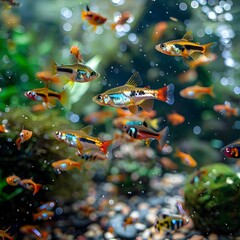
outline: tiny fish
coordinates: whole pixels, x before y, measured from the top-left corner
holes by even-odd
[[[81,83],[88,82],[92,81],[96,79],[101,75],[86,65],[82,63],[76,63],[78,64],[62,65],[56,65],[57,76],[58,75],[62,75],[66,77],[68,82],[73,82],[71,83],[77,82]]]
[[[74,168],[82,169],[81,168],[81,163],[79,162],[73,161],[69,159],[62,159],[64,160],[59,160],[54,162],[51,164],[54,169],[62,171],[71,170]]]
[[[42,187],[42,185],[40,184],[35,183],[32,179],[24,179],[20,181],[19,184],[21,186],[28,190],[33,190],[33,195],[35,195]]]
[[[172,170],[176,170],[178,169],[178,165],[171,160],[170,158],[166,157],[161,157],[159,160],[161,164],[164,169],[170,170],[174,171]]]
[[[36,75],[37,78],[47,83],[48,84],[50,83],[59,84],[61,83],[60,79],[55,75],[54,75],[49,71],[40,71],[42,72],[37,72]]]
[[[15,175],[13,175],[8,177],[7,176],[6,181],[7,183],[12,186],[17,186],[21,180],[21,178]]]
[[[92,132],[93,126],[89,125],[85,127],[78,131],[71,130],[61,131],[57,131],[55,134],[56,139],[60,141],[64,142],[73,147],[77,148],[81,156],[82,155],[87,151],[88,152],[93,150],[97,151],[101,151],[105,154],[107,153],[107,149],[112,142],[112,140],[106,141],[102,141],[98,138],[90,136],[91,132]]]
[[[0,230],[0,235],[1,239],[5,240],[6,239],[13,240],[13,236],[12,238],[7,232],[10,228],[9,226],[6,230]]]
[[[24,94],[26,97],[35,101],[39,101],[45,103],[48,108],[51,108],[55,106],[56,104],[56,100],[60,101],[62,105],[66,107],[67,106],[68,98],[69,98],[67,90],[64,90],[60,93],[53,91],[45,87],[46,88],[41,88],[35,89],[25,92],[25,94]]]
[[[30,139],[32,136],[32,131],[27,130],[23,129],[20,133],[19,138],[17,138],[17,140],[15,142],[18,150],[22,149],[21,148],[21,144],[26,141]]]
[[[149,112],[153,109],[154,99],[156,99],[167,103],[171,105],[174,103],[174,94],[173,96],[174,89],[174,85],[170,84],[162,88],[154,90],[147,88],[137,88],[137,86],[142,85],[142,81],[138,72],[135,72],[127,82],[125,85],[119,87],[113,88],[92,98],[93,101],[100,105],[120,108],[127,107],[132,114],[136,114],[138,110],[138,105],[145,111]]]
[[[1,124],[3,125],[0,125],[0,133],[5,133],[9,132],[9,129],[8,131],[5,125],[6,124]]]
[[[179,74],[178,77],[178,81],[181,83],[189,83],[195,81],[197,79],[198,75],[197,71],[194,69],[190,69],[184,72]]]
[[[131,13],[127,11],[123,12],[122,12],[119,18],[115,23],[111,24],[111,28],[113,31],[116,27],[116,26],[125,24],[129,19],[131,17]]]
[[[143,125],[127,125],[123,127],[123,131],[124,131],[130,136],[135,139],[146,140],[147,147],[148,145],[149,147],[151,140],[151,139],[155,139],[159,141],[159,144],[161,148],[164,146],[167,137],[169,132],[169,128],[167,127],[166,127],[159,132],[157,132]]]
[[[80,155],[81,159],[85,161],[95,161],[99,160],[103,161],[107,160],[107,156],[99,152],[96,152],[92,154],[88,154]]]
[[[33,219],[34,221],[39,220],[51,220],[54,215],[54,212],[53,211],[43,210],[37,213],[34,213],[33,215]]]
[[[108,110],[104,110],[106,111],[93,112],[87,115],[83,118],[84,122],[91,124],[100,124],[105,123],[108,119],[113,117],[113,112]]]
[[[38,240],[47,240],[48,238],[48,233],[44,231],[41,231],[38,226],[32,225],[25,225],[21,227],[20,226],[20,230],[22,233],[30,235],[32,237],[33,237]]]
[[[75,57],[78,62],[83,62],[83,58],[80,51],[79,47],[75,45],[73,45],[70,49],[70,53]]]
[[[196,67],[206,65],[216,60],[217,59],[217,55],[213,53],[208,53],[208,55],[207,56],[203,55],[200,55],[196,60],[190,61],[189,60],[188,64],[191,69],[195,69]]]
[[[235,158],[239,159],[240,157],[240,142],[238,141],[236,141],[232,143],[227,145],[221,149],[221,151],[226,157],[231,158]]]
[[[167,117],[168,121],[174,126],[176,126],[183,123],[185,121],[185,117],[180,114],[179,114],[175,112],[175,113],[168,114]]]
[[[158,113],[154,110],[149,111],[151,112],[143,111],[139,111],[137,114],[137,116],[147,118],[152,118],[156,116],[157,114]],[[132,116],[131,112],[130,112],[127,110],[121,108],[117,108],[116,111],[118,116],[121,117],[125,117]]]
[[[213,86],[209,87],[204,87],[196,85],[194,86],[188,87],[180,91],[180,96],[181,96],[185,98],[192,99],[196,99],[204,95],[207,95],[205,94],[212,96],[210,97],[215,97],[215,94],[213,92]]]
[[[186,59],[191,58],[196,61],[200,55],[203,54],[208,57],[209,52],[209,48],[215,43],[210,43],[203,45],[198,44],[198,43],[192,43],[193,37],[191,32],[187,32],[183,37],[182,39],[174,40],[156,45],[156,50],[164,54],[172,56],[180,56]]]
[[[214,108],[214,111],[218,112],[227,117],[229,117],[233,116],[238,117],[240,114],[240,109],[236,107],[231,107],[231,104],[228,102],[227,102],[224,104],[214,105],[213,110]]]
[[[97,26],[102,25],[106,22],[107,18],[106,18],[99,14],[92,11],[91,12],[89,6],[86,6],[87,11],[82,11],[82,20],[87,20],[89,24],[93,26],[93,30],[95,31],[97,27]]]
[[[178,148],[175,154],[175,156],[181,159],[182,163],[188,166],[193,168],[197,166],[197,163],[195,159],[192,159],[194,158],[190,155],[181,151]]]
[[[154,226],[157,231],[162,232],[172,232],[177,230],[184,226],[186,222],[184,218],[185,217],[183,217],[179,215],[167,215],[163,214],[162,216],[157,219],[155,224]]]
[[[168,27],[168,23],[163,21],[159,22],[154,26],[154,27],[152,35],[152,39],[155,43],[156,42],[161,39],[163,35],[167,29]]]
[[[49,211],[53,209],[55,207],[56,203],[55,201],[48,201],[50,202],[46,202],[42,204],[41,203],[41,207],[40,205],[37,209],[38,212],[44,210],[48,210]]]

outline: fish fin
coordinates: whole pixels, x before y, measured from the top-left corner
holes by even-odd
[[[173,156],[177,158],[179,158],[180,151],[181,150],[177,147],[175,152]]]
[[[77,145],[78,153],[80,156],[84,154],[82,145],[80,141],[78,139],[77,141]]]
[[[81,14],[82,21],[83,20],[87,19],[86,18],[86,11],[83,10]]]
[[[184,39],[188,41],[192,41],[193,40],[193,36],[191,31],[187,31],[189,32],[186,32],[182,38],[183,39]]]
[[[115,30],[115,29],[117,25],[116,23],[112,23],[111,26],[111,30]]]
[[[163,121],[163,117],[158,117],[160,118],[156,118],[149,121],[151,127],[155,129],[155,130],[159,128],[159,124]]]
[[[182,58],[184,65],[188,67],[189,66],[189,62],[190,62],[187,57],[184,57]]]
[[[146,139],[145,142],[147,147],[151,147],[150,146],[152,139],[150,138],[148,139]]]
[[[129,85],[134,87],[141,86],[143,83],[141,78],[138,72],[135,72],[129,79],[126,83],[125,85]]]
[[[87,4],[86,6],[86,10],[89,11],[90,11],[90,8]]]
[[[79,131],[81,131],[89,135],[91,135],[93,130],[93,125],[90,125],[86,126]]]
[[[149,99],[144,101],[139,105],[144,111],[149,112],[153,109],[154,104],[154,100],[153,99]]]
[[[213,91],[213,85],[209,87],[209,95],[214,98],[215,98],[215,95]]]
[[[15,142],[18,150],[22,149],[21,148],[21,138],[19,137]]]
[[[203,53],[207,58],[210,53],[210,49],[212,46],[216,46],[216,42],[213,42],[203,45],[204,50]]]
[[[66,79],[67,83],[64,84],[63,89],[69,88],[71,90],[74,86],[74,81],[72,81],[68,79]]]
[[[142,123],[143,126],[148,127],[148,125],[147,121],[144,120]]]
[[[69,110],[70,107],[68,103],[69,97],[69,91],[65,89],[66,90],[63,90],[60,94],[60,101],[65,108]]]
[[[166,127],[159,132],[159,137],[158,139],[161,150],[166,142],[166,140],[168,136],[169,132],[169,128],[167,127]]]
[[[136,114],[138,110],[138,106],[134,105],[133,106],[129,106],[128,108],[130,112],[134,115]]]
[[[82,162],[78,162],[73,165],[80,170],[81,170]]]
[[[102,142],[102,147],[99,149],[105,154],[107,154],[107,148],[112,144],[113,140],[110,140]]]
[[[170,84],[166,86],[157,90],[158,91],[157,95],[157,99],[167,103],[170,105],[172,105],[174,102],[174,94],[173,96],[174,88],[174,84]]]
[[[35,195],[42,187],[42,185],[40,184],[35,184],[34,189],[33,195]]]
[[[200,52],[195,52],[193,51],[189,56],[195,61],[203,54]],[[189,62],[188,65],[190,65]]]

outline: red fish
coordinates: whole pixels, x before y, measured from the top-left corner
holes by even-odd
[[[194,86],[188,87],[180,91],[180,96],[181,96],[185,98],[192,99],[196,99],[204,95],[207,95],[205,94],[212,96],[210,97],[215,97],[214,93],[213,92],[213,86],[208,87],[204,87],[196,85]]]
[[[170,113],[172,114],[168,114],[167,117],[168,121],[174,126],[176,126],[183,123],[185,121],[185,117],[177,113]]]
[[[167,22],[161,21],[162,22],[158,22],[154,27],[152,35],[152,40],[155,42],[159,40],[160,38],[161,40],[161,38],[165,32],[167,30],[168,26]]]
[[[6,133],[10,131],[8,129],[7,131],[5,124],[1,124],[3,125],[0,125],[0,133]]]
[[[32,136],[32,131],[26,130],[23,129],[20,134],[19,138],[17,138],[16,143],[15,141],[18,150],[22,149],[21,148],[21,144],[26,141],[30,139]]]
[[[19,184],[21,186],[28,190],[33,190],[33,195],[35,195],[42,187],[42,185],[40,184],[35,183],[32,179],[24,179],[20,181]]]
[[[64,160],[59,160],[54,162],[51,164],[53,168],[61,171],[72,170],[74,168],[78,168],[80,171],[81,165],[81,163],[79,162],[73,161],[69,159],[62,159]]]
[[[240,109],[236,107],[236,108],[231,107],[231,104],[230,103],[226,103],[224,104],[216,105],[212,108],[217,112],[218,112],[227,117],[229,117],[233,116],[238,117],[240,114]]]
[[[192,168],[197,166],[197,163],[195,159],[193,159],[193,157],[189,154],[183,152],[178,149],[177,150],[175,156],[181,159],[182,163],[190,167],[192,167]]]
[[[8,177],[7,176],[6,181],[7,183],[12,186],[17,186],[21,180],[21,178],[15,175],[13,175]]]
[[[111,29],[113,30],[115,29],[117,25],[122,25],[126,23],[131,16],[131,13],[127,11],[126,11],[122,13],[121,14],[119,18],[115,23],[111,24]]]

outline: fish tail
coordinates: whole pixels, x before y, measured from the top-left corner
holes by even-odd
[[[213,85],[209,87],[209,95],[214,98],[215,96],[215,95],[213,91]]]
[[[8,133],[9,132],[8,128],[7,130],[5,125],[2,125],[3,130],[2,128],[3,132]]]
[[[17,142],[15,142],[18,150],[22,149],[21,148],[21,138],[20,137],[15,141]]]
[[[161,147],[161,150],[166,142],[167,136],[168,138],[169,129],[170,128],[166,127],[159,132],[159,136],[158,140],[160,145],[160,149]]]
[[[80,170],[81,168],[82,162],[77,162],[74,166]]]
[[[34,186],[34,190],[33,195],[35,195],[42,187],[42,185],[40,184],[35,184]]]
[[[180,150],[177,146],[175,154],[173,156],[177,158],[179,157]]]
[[[157,94],[157,99],[167,103],[171,105],[174,103],[174,84],[170,84],[166,86],[157,90],[158,91]]]
[[[33,219],[35,222],[38,218],[38,213],[34,213],[33,215]]]
[[[149,121],[151,127],[155,129],[158,129],[160,124],[163,120],[163,118],[161,117],[157,118],[156,118]]]
[[[64,90],[60,93],[60,101],[65,108],[68,109],[69,108],[68,104],[69,96],[69,91],[66,89]]]
[[[216,43],[214,42],[213,42],[203,45],[204,51],[203,49],[203,53],[207,58],[209,56],[210,50],[211,47],[216,45]]]
[[[110,140],[102,142],[102,147],[100,149],[105,155],[107,152],[107,148],[112,144],[113,140]]]
[[[43,232],[42,233],[43,240],[47,240],[48,238],[48,232],[45,231]]]

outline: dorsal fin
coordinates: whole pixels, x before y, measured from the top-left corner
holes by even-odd
[[[126,83],[126,85],[130,85],[135,87],[139,86],[143,84],[142,80],[138,72],[135,72],[129,79]]]
[[[89,11],[90,11],[90,9],[88,5],[86,5],[86,10]]]
[[[91,135],[93,130],[93,125],[89,125],[85,127],[80,130],[81,131],[89,135]]]
[[[190,31],[188,32],[186,32],[182,38],[183,39],[187,40],[188,41],[192,41],[193,39],[192,32]]]

